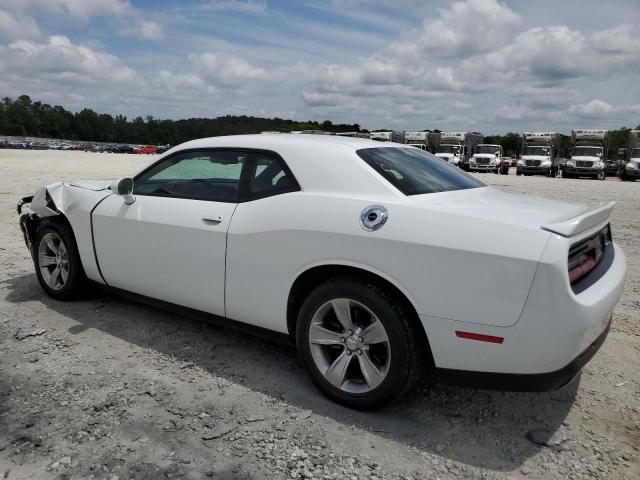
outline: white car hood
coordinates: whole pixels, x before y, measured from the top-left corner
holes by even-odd
[[[114,180],[79,180],[75,181],[64,182],[67,184],[74,187],[82,188],[94,191],[100,191],[108,189],[113,181]]]
[[[467,216],[471,216],[497,222],[539,229],[546,225],[564,221],[577,216],[589,210],[589,206],[569,203],[553,200],[503,192],[490,187],[484,187],[447,192],[412,196],[408,197],[421,206]]]

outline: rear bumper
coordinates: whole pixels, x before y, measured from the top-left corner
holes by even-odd
[[[606,272],[593,283],[577,294],[572,290],[567,273],[567,242],[572,243],[592,234],[597,228],[569,239],[553,234],[540,260],[529,295],[519,318],[515,318],[511,326],[502,327],[487,325],[485,319],[479,318],[477,323],[420,315],[430,346],[436,368],[451,377],[465,377],[472,383],[496,389],[500,383],[512,384],[512,390],[543,390],[557,388],[574,376],[593,355],[604,339],[614,309],[623,290],[626,270],[626,258],[621,249],[614,244],[613,258]],[[503,342],[495,343],[457,337],[457,331],[468,332],[502,338]]]
[[[583,351],[564,367],[552,372],[537,374],[526,374],[492,373],[446,369],[437,369],[437,373],[440,380],[445,383],[483,389],[520,392],[542,392],[556,390],[571,382],[591,359],[603,344],[609,332],[611,324],[611,317],[606,327],[600,335]]]

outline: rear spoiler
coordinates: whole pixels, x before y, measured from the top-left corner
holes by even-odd
[[[573,217],[567,219],[544,225],[540,228],[567,237],[573,236],[606,222],[609,218],[615,204],[614,200],[607,203],[602,203],[591,207],[587,207],[583,212]]]

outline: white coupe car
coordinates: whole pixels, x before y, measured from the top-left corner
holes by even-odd
[[[341,137],[285,134],[220,137],[194,140],[174,148],[134,176],[114,181],[72,181],[48,185],[20,202],[18,212],[29,203],[30,213],[22,213],[20,222],[42,288],[53,298],[67,301],[90,282],[173,308],[177,307],[234,325],[245,324],[294,337],[300,357],[317,388],[336,401],[354,408],[376,408],[398,397],[418,381],[420,372],[436,370],[442,377],[485,387],[529,391],[557,389],[572,379],[602,344],[608,331],[612,312],[622,292],[626,266],[624,253],[612,242],[609,218],[614,202],[590,207],[496,191],[476,178],[419,149],[404,145]]]

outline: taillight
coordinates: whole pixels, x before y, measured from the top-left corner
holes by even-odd
[[[571,284],[575,283],[594,269],[602,259],[606,248],[611,244],[611,233],[609,225],[608,225],[592,236],[577,243],[571,246],[568,259],[568,275]]]

